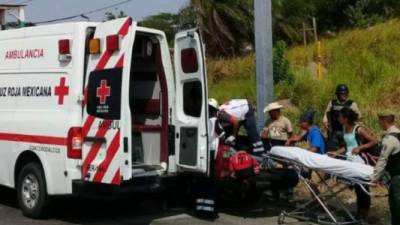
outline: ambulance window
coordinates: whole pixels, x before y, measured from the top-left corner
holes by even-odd
[[[185,73],[194,73],[198,71],[198,64],[197,53],[195,49],[193,48],[186,48],[188,49],[183,49],[181,52],[181,59],[182,71]]]
[[[121,99],[122,69],[119,68],[109,69],[90,72],[89,79],[87,98],[87,113],[95,117],[106,119],[115,120],[119,120],[120,118]]]
[[[202,101],[203,103],[202,94],[202,85],[200,81],[190,81],[192,82],[188,82],[183,85],[183,99],[184,97],[183,103],[184,113],[187,115],[194,117],[200,117],[202,108]]]

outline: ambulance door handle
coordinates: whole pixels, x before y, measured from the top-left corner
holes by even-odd
[[[87,137],[83,140],[86,142],[100,143],[101,144],[106,143],[106,138],[102,137]]]

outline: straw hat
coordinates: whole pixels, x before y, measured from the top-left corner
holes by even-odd
[[[378,117],[382,118],[383,117],[395,117],[395,113],[393,111],[389,110],[386,110],[382,111],[378,113]]]
[[[273,102],[269,104],[264,108],[264,113],[265,113],[269,112],[273,110],[277,110],[283,108],[284,106],[276,102]]]

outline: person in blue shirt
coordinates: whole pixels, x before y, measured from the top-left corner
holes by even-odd
[[[305,113],[300,117],[300,127],[303,131],[303,134],[298,136],[294,136],[288,140],[287,145],[289,145],[302,141],[307,141],[308,145],[307,151],[308,150],[315,153],[324,154],[326,153],[326,144],[325,139],[320,129],[317,125],[314,124],[314,116],[315,112],[310,111]]]

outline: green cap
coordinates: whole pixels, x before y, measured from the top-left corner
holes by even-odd
[[[387,110],[383,110],[385,111],[382,111],[378,113],[378,117],[395,117],[395,113],[393,111]]]

